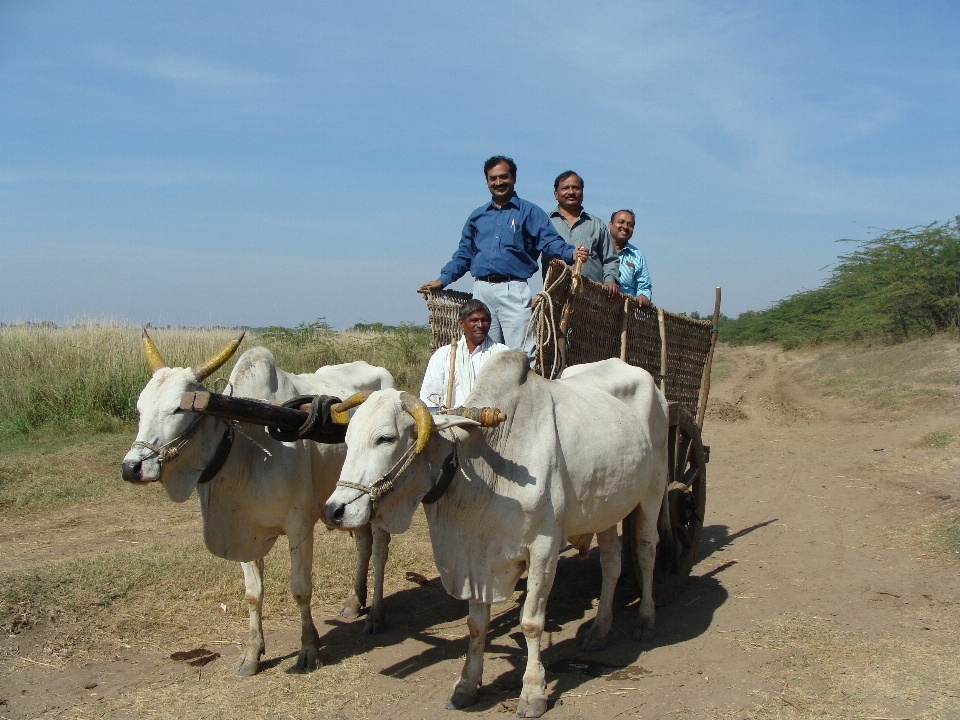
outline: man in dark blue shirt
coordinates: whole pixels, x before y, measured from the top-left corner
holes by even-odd
[[[577,256],[586,261],[589,252],[584,248],[575,248],[561,239],[543,209],[515,195],[516,165],[512,159],[496,155],[485,162],[484,171],[492,201],[473,211],[465,224],[460,243],[451,260],[443,268],[438,279],[425,283],[421,290],[439,290],[463,276],[468,270],[475,279],[473,296],[487,304],[491,315],[490,338],[495,342],[502,342],[512,349],[523,349],[533,361],[534,337],[524,338],[531,313],[531,294],[527,281],[538,269],[538,259],[542,254],[544,264],[557,257],[571,264]]]

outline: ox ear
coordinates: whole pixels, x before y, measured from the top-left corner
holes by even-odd
[[[454,415],[440,414],[433,415],[434,426],[435,430],[443,430],[454,427],[480,427],[481,423],[473,419]]]

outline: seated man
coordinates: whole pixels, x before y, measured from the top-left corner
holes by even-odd
[[[652,299],[652,286],[644,257],[640,251],[629,242],[634,233],[635,215],[632,210],[624,209],[613,213],[609,226],[611,238],[619,258],[619,286],[621,292],[636,297],[640,308],[650,306]]]
[[[463,334],[455,346],[447,345],[438,348],[429,361],[419,396],[429,407],[461,407],[471,392],[479,369],[490,357],[509,348],[503,344],[493,342],[488,336],[491,324],[490,312],[482,301],[474,299],[464,304],[459,313],[458,325]],[[447,400],[452,347],[456,347],[452,399]]]

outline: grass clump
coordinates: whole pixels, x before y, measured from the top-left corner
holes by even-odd
[[[879,338],[895,341],[960,326],[960,221],[959,217],[953,221],[906,229],[891,230],[861,243],[856,251],[843,255],[822,287],[798,293],[781,300],[765,311],[741,313],[735,321],[724,317],[719,325],[720,339],[736,344],[752,344],[773,341],[787,349],[826,342]]]

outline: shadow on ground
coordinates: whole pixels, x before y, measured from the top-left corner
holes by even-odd
[[[722,572],[735,562],[724,563],[703,574],[693,576],[672,603],[658,609],[656,637],[649,643],[639,644],[630,639],[638,611],[638,589],[628,573],[622,573],[616,592],[614,624],[606,650],[590,653],[580,651],[580,642],[594,615],[593,601],[599,597],[602,579],[598,548],[594,548],[585,562],[575,555],[560,557],[548,605],[542,662],[548,669],[548,682],[558,681],[551,690],[551,699],[576,688],[593,677],[626,668],[639,674],[638,663],[646,649],[686,642],[708,630],[715,612],[730,597],[722,582]],[[415,676],[441,661],[462,658],[467,650],[466,627],[467,602],[452,598],[443,589],[437,576],[426,585],[397,592],[385,598],[387,629],[377,636],[361,635],[362,621],[326,620],[329,629],[322,639],[325,661],[334,662],[381,647],[396,646],[411,637],[428,646],[379,672],[400,679]],[[506,660],[513,668],[488,679],[474,710],[484,710],[518,693],[526,661],[526,643],[519,626],[523,595],[519,602],[494,605],[485,658]],[[702,561],[749,533],[773,523],[776,519],[731,532],[727,526],[715,525],[703,528],[699,557]],[[524,578],[516,589],[526,590]],[[464,635],[456,639],[443,635]],[[554,635],[566,636],[555,641]]]

